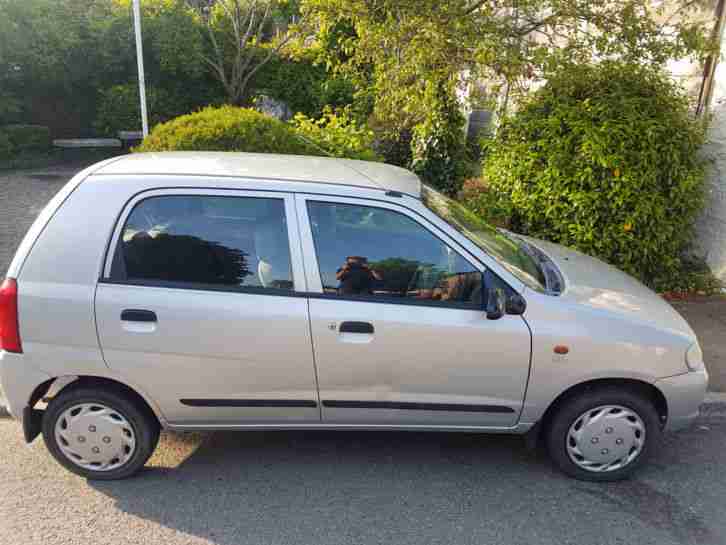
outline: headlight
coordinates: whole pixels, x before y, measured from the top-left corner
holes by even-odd
[[[686,353],[685,357],[687,366],[690,371],[698,371],[703,369],[704,365],[703,358],[703,354],[698,342],[694,342],[689,348]]]

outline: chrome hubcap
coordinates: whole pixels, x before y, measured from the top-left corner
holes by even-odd
[[[645,424],[636,412],[623,406],[613,405],[606,405],[589,410],[576,419],[568,431],[566,442],[567,451],[570,458],[576,465],[588,471],[597,472],[608,472],[623,468],[637,458],[642,451],[645,443]]]
[[[125,417],[117,411],[98,403],[86,403],[73,406],[63,412],[57,420],[55,426],[55,439],[59,447],[69,460],[82,468],[97,471],[110,471],[122,466],[131,459],[136,449],[136,439],[134,429]]]

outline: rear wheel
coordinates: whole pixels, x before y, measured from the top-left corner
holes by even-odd
[[[555,464],[565,473],[578,479],[593,481],[615,481],[627,478],[644,463],[660,441],[662,433],[658,412],[651,401],[633,391],[611,387],[584,392],[565,401],[556,411],[550,421],[546,437],[549,453]]]
[[[51,401],[43,417],[43,436],[47,447],[56,460],[69,470],[88,479],[105,480],[123,479],[136,473],[142,468],[155,449],[159,436],[159,425],[153,414],[122,392],[110,389],[96,389],[80,387],[62,392]]]

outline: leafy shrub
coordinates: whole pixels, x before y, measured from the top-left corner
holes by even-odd
[[[301,112],[307,116],[316,118],[322,115],[324,106],[342,107],[353,102],[353,87],[348,81],[340,77],[330,77],[323,66],[317,66],[305,58],[293,59],[277,56],[264,65],[254,77],[251,85],[255,93],[266,95],[286,103],[294,113]],[[259,55],[267,55],[266,50],[261,50]]]
[[[193,150],[259,152],[291,154],[325,155],[317,147],[300,138],[292,127],[274,118],[260,113],[254,110],[230,106],[204,108],[197,112],[178,117],[168,122],[157,125],[150,134],[135,151],[147,152],[154,151]]]
[[[24,125],[19,124],[15,125],[7,125],[0,127],[0,131],[5,134],[13,151],[17,153],[41,151],[47,150],[51,146],[50,131],[48,127],[39,125]]]
[[[101,92],[101,96],[98,105],[96,118],[94,126],[98,133],[111,136],[122,130],[141,130],[139,90],[137,84],[125,84],[113,86]],[[181,98],[161,88],[151,86],[147,86],[146,91],[150,127],[169,120],[182,114],[187,113],[185,101]]]
[[[13,154],[14,149],[6,133],[0,130],[0,159],[3,160],[9,159]]]
[[[432,83],[427,91],[427,100],[431,105],[431,109],[424,121],[414,127],[411,145],[412,153],[411,169],[426,183],[451,195],[455,195],[459,191],[466,176],[472,172],[467,161],[463,129],[464,119],[454,94],[446,85]]]
[[[483,179],[479,178],[470,178],[465,181],[458,198],[466,207],[489,223],[498,227],[510,228],[512,210],[511,204],[503,194],[493,190],[489,187]]]
[[[18,98],[11,94],[0,90],[0,123],[10,123],[15,122],[17,117],[20,113],[22,108],[22,103]]]
[[[597,65],[567,66],[550,77],[547,84],[522,106],[514,116],[505,120],[496,139],[490,145],[484,167],[484,176],[490,188],[503,194],[511,201],[514,229],[569,246],[603,259],[636,276],[655,288],[664,288],[677,279],[681,258],[691,239],[694,219],[702,207],[704,168],[698,153],[704,134],[703,127],[690,116],[687,98],[669,78],[658,71],[630,64],[606,62]]]
[[[324,111],[323,115],[320,119],[316,120],[307,117],[301,113],[297,114],[292,121],[292,125],[298,134],[331,156],[373,161],[380,161],[381,159],[373,149],[374,133],[365,126],[360,126],[348,112],[343,110],[336,113],[328,107]]]

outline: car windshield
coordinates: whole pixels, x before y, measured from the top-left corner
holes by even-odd
[[[525,251],[517,240],[507,236],[484,221],[460,203],[424,185],[422,191],[422,199],[427,208],[467,237],[472,242],[495,259],[511,273],[528,286],[542,292],[546,286],[545,277],[538,263]]]

